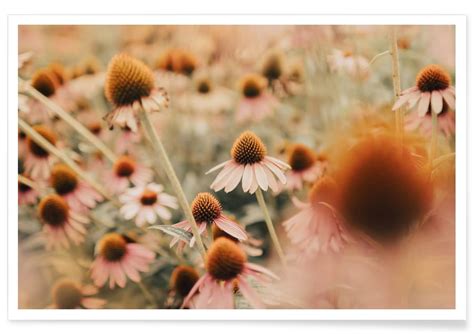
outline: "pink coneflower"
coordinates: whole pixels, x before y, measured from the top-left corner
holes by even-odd
[[[96,203],[102,201],[103,197],[88,184],[78,178],[74,171],[73,171],[67,166],[63,164],[57,164],[52,170],[50,179],[50,183],[55,192],[64,198],[68,204],[70,208],[76,212],[84,213],[96,206]]]
[[[109,288],[112,289],[117,285],[122,288],[126,286],[127,277],[134,282],[139,282],[141,278],[139,272],[148,272],[150,263],[154,260],[155,256],[153,252],[141,245],[133,242],[129,239],[117,233],[108,233],[101,238],[96,247],[96,258],[92,264],[91,271],[91,277],[97,287],[102,287],[109,279]]]
[[[122,127],[128,126],[132,131],[137,132],[137,114],[141,107],[147,112],[158,111],[168,106],[168,96],[162,87],[156,88],[153,72],[142,62],[125,54],[118,54],[112,58],[108,66],[107,75],[105,83],[105,94],[108,100],[113,104],[115,109],[107,114],[105,118],[111,128],[115,125]]]
[[[288,155],[288,162],[292,169],[287,172],[287,182],[286,187],[290,190],[299,190],[303,188],[303,183],[306,182],[311,183],[315,181],[323,174],[325,167],[325,163],[318,159],[318,157],[315,152],[305,145],[301,144],[295,144],[290,147]]]
[[[266,78],[257,74],[248,74],[241,79],[239,86],[242,96],[236,111],[236,119],[240,122],[247,120],[259,121],[272,113],[277,103],[276,99],[271,94],[266,91],[268,84],[268,82]]]
[[[350,51],[343,51],[335,49],[332,54],[327,57],[328,64],[331,71],[339,73],[346,73],[355,78],[364,79],[368,77],[369,71],[369,62],[364,57],[355,55]]]
[[[247,258],[243,250],[234,242],[226,238],[218,238],[211,246],[207,252],[206,263],[206,273],[197,282],[193,287],[183,302],[183,307],[189,306],[195,308],[215,308],[230,309],[234,308],[234,290],[236,286],[240,292],[249,303],[255,308],[264,308],[265,306],[256,292],[249,284],[248,279],[251,277],[262,283],[268,283],[273,279],[278,279],[278,277],[270,271],[260,266],[253,264],[247,262]]]
[[[115,162],[111,171],[106,172],[104,179],[104,181],[108,187],[113,193],[117,194],[121,193],[126,190],[131,182],[135,185],[142,185],[150,181],[152,177],[152,172],[150,169],[143,166],[139,164],[129,156],[120,156]]]
[[[199,114],[217,114],[232,109],[233,101],[232,91],[218,85],[205,75],[201,75],[196,81],[194,91],[185,98],[181,99],[182,107],[195,111]]]
[[[77,245],[83,242],[86,231],[85,225],[89,224],[89,219],[78,214],[72,211],[65,200],[57,194],[51,194],[44,197],[40,202],[38,208],[38,212],[40,220],[43,225],[43,231],[46,235],[47,239],[47,249],[58,248],[69,248],[71,240],[76,245]]]
[[[52,291],[52,296],[53,302],[50,308],[63,309],[78,309],[82,308],[91,309],[96,309],[103,308],[106,302],[104,299],[96,298],[92,296],[98,293],[98,289],[91,285],[82,285],[72,280],[66,279],[62,279],[55,284]]]
[[[26,173],[31,176],[32,179],[38,179],[45,180],[49,177],[50,173],[50,167],[54,158],[54,157],[49,154],[49,152],[44,149],[38,144],[29,137],[27,137],[27,145],[28,149],[26,153],[24,162],[25,172]],[[41,125],[37,125],[32,128],[53,145],[55,145],[57,140],[55,135],[50,129],[46,127]]]
[[[135,132],[131,131],[131,129],[126,126],[120,130],[120,132],[117,137],[115,143],[115,149],[118,154],[123,154],[131,152],[134,148],[135,144],[139,143],[142,137],[140,132]]]
[[[170,289],[183,298],[187,296],[193,287],[199,279],[199,275],[197,271],[192,267],[185,265],[178,265],[173,271],[170,278],[169,285]]]
[[[171,220],[172,215],[168,208],[178,209],[178,207],[176,198],[163,192],[163,186],[155,183],[151,183],[144,186],[138,186],[130,189],[120,196],[120,200],[123,204],[120,210],[125,219],[130,219],[135,218],[135,222],[137,226],[141,227],[145,225],[145,223],[153,224],[158,217],[165,220]]]
[[[214,224],[227,233],[239,240],[247,240],[247,235],[245,231],[242,227],[231,220],[222,213],[222,207],[219,201],[210,193],[199,193],[192,202],[191,207],[193,216],[199,228],[199,233],[202,234],[206,232],[207,224]],[[173,225],[174,226],[189,231],[191,230],[191,224],[187,221],[183,221]],[[179,241],[179,238],[173,238],[170,245],[172,247],[175,243]],[[190,242],[191,248],[194,244],[195,240],[194,235]]]
[[[451,79],[448,72],[438,65],[432,64],[423,68],[418,74],[416,78],[416,85],[403,91],[391,110],[397,110],[405,104],[408,103],[408,108],[412,108],[418,104],[417,113],[420,118],[427,114],[434,112],[439,115],[447,108],[443,106],[445,102],[451,110],[455,110],[455,88],[451,84]]]
[[[302,211],[283,223],[283,225],[292,244],[296,246],[301,253],[307,256],[315,255],[321,252],[325,253],[329,250],[339,252],[350,239],[346,232],[339,215],[333,207],[336,186],[334,181],[328,176],[322,176],[313,186],[309,194],[309,203],[304,203],[294,199],[293,201],[296,207]]]
[[[280,183],[285,184],[286,178],[283,172],[291,167],[284,162],[275,158],[268,156],[266,148],[261,139],[252,132],[246,131],[239,136],[234,143],[231,152],[232,159],[218,165],[207,172],[206,174],[213,172],[221,168],[223,168],[211,185],[211,189],[218,191],[224,189],[227,193],[235,189],[241,180],[242,182],[242,189],[246,192],[255,193],[258,187],[265,191],[269,188],[276,192],[279,190],[279,184],[275,178],[275,175]]]
[[[37,201],[38,195],[37,191],[29,186],[21,182],[18,182],[18,204],[21,205],[29,205],[36,204]]]
[[[406,116],[405,121],[405,130],[412,131],[418,129],[423,135],[427,136],[431,136],[432,128],[432,119],[431,115],[424,115],[423,117],[419,117],[417,113],[411,113]],[[446,102],[444,104],[443,110],[438,116],[438,127],[447,138],[455,133],[455,113],[448,110]]]

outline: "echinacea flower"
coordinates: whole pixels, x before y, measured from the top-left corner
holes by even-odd
[[[29,137],[27,137],[27,150],[24,162],[25,172],[32,177],[30,178],[45,180],[49,177],[50,173],[50,167],[53,161],[54,161],[54,157],[49,154],[49,152],[44,149],[32,139]],[[37,132],[53,145],[55,145],[57,140],[56,136],[49,128],[42,125],[37,125],[32,128]]]
[[[214,224],[227,233],[239,240],[247,240],[247,235],[245,231],[240,225],[236,224],[222,213],[222,207],[219,201],[210,193],[199,193],[192,202],[191,207],[193,216],[198,226],[199,233],[202,234],[206,232],[207,224]],[[191,229],[191,224],[187,221],[183,221],[172,225],[190,232]],[[179,241],[179,238],[175,237],[171,242],[171,247]],[[194,245],[195,237],[193,236],[190,242],[191,247]]]
[[[417,129],[424,135],[428,137],[431,136],[432,132],[433,124],[431,115],[427,114],[420,118],[417,113],[409,113],[405,118],[405,129],[408,131],[412,131]],[[450,111],[446,103],[444,101],[442,112],[438,116],[438,126],[440,131],[447,137],[452,136],[455,132],[455,113],[452,111]]]
[[[177,48],[172,48],[163,53],[159,58],[156,63],[156,67],[163,70],[185,75],[189,76],[193,73],[197,66],[197,61],[193,54],[189,51]]]
[[[98,293],[98,289],[91,285],[82,285],[70,279],[62,279],[56,283],[52,290],[52,296],[53,302],[50,308],[61,309],[78,309],[82,308],[91,309],[96,309],[103,308],[106,302],[104,299],[97,298],[92,296]]]
[[[195,80],[195,89],[188,97],[181,99],[182,108],[185,108],[196,111],[197,115],[204,114],[219,114],[219,113],[232,108],[233,98],[232,94],[233,92],[226,88],[220,86],[209,78],[208,76],[202,75]],[[176,101],[180,103],[180,100]]]
[[[135,185],[142,185],[150,181],[153,175],[150,169],[141,165],[129,156],[126,155],[118,157],[111,170],[105,173],[104,181],[108,187],[113,193],[118,194],[126,190],[131,182]]]
[[[329,250],[338,253],[350,239],[344,227],[340,216],[333,207],[336,188],[334,180],[328,176],[322,176],[312,187],[309,194],[309,203],[304,203],[294,198],[293,202],[300,212],[283,223],[283,225],[292,244],[296,246],[300,253],[306,256],[312,256],[316,255],[320,252],[325,253]]]
[[[232,241],[237,243],[245,252],[249,256],[259,256],[263,254],[263,250],[258,247],[261,247],[264,241],[256,239],[249,235],[246,240],[240,240],[229,234],[223,230],[219,228],[216,224],[213,224],[211,229],[212,233],[212,240],[216,240],[219,238],[226,238]],[[230,218],[232,223],[241,226],[235,219],[232,215]]]
[[[325,164],[319,160],[317,154],[304,144],[293,144],[288,151],[288,162],[292,169],[287,172],[287,183],[286,185],[289,190],[301,190],[304,182],[312,183],[318,179],[323,173],[325,168]]]
[[[217,192],[223,189],[228,193],[236,188],[241,180],[243,192],[255,193],[258,187],[265,191],[269,188],[276,192],[280,189],[279,183],[286,184],[286,178],[283,171],[291,168],[288,164],[278,159],[268,156],[266,147],[258,136],[252,132],[246,131],[237,138],[234,143],[231,152],[232,159],[222,163],[209,170],[206,174],[208,174],[222,168],[221,172],[217,176],[210,188]],[[278,181],[275,179],[275,175]]]
[[[235,285],[245,299],[255,308],[264,308],[265,306],[256,292],[249,283],[249,278],[253,278],[264,284],[269,283],[273,279],[277,280],[279,278],[270,271],[258,265],[247,262],[247,258],[243,250],[234,242],[226,238],[217,238],[208,250],[206,258],[206,272],[195,284],[183,302],[183,307],[189,306],[196,309],[207,308],[231,309],[235,307],[233,299]]]
[[[266,91],[268,84],[268,80],[263,76],[256,74],[248,74],[242,78],[239,84],[239,88],[242,96],[236,111],[236,119],[240,122],[247,120],[260,121],[264,118],[272,113],[277,104],[276,100],[270,93]]]
[[[76,212],[84,213],[96,206],[96,203],[102,201],[103,197],[88,184],[82,180],[78,178],[74,171],[64,164],[57,164],[52,170],[50,180],[50,184],[57,194],[64,198],[68,204],[70,208]]]
[[[105,118],[111,128],[115,125],[122,127],[128,126],[132,131],[137,132],[137,114],[141,107],[147,112],[158,111],[168,106],[168,96],[164,89],[156,86],[153,73],[144,63],[139,60],[125,54],[118,54],[112,58],[108,66],[105,84],[105,94],[107,98],[114,106],[114,110],[108,113]]]
[[[178,207],[176,198],[163,192],[163,186],[155,183],[151,183],[149,184],[135,187],[127,190],[124,194],[120,196],[120,200],[123,204],[120,210],[125,219],[130,219],[135,218],[135,222],[138,227],[143,227],[145,223],[152,224],[156,221],[157,217],[166,220],[171,219],[172,215],[168,208],[177,209]]]
[[[355,55],[350,51],[347,50],[345,51],[335,49],[327,58],[328,64],[331,71],[339,73],[346,73],[355,78],[364,79],[368,77],[369,71],[369,63],[365,57]]]
[[[455,110],[455,90],[451,83],[451,79],[448,72],[439,65],[432,64],[423,68],[418,74],[416,78],[416,85],[403,91],[391,110],[396,110],[408,103],[409,110],[418,104],[417,111],[418,116],[422,117],[433,112],[438,115],[445,111],[444,102],[451,110]]]
[[[101,238],[97,244],[96,249],[96,258],[92,264],[91,269],[91,276],[96,286],[101,287],[109,280],[109,288],[112,289],[117,285],[122,288],[126,286],[127,277],[134,282],[140,282],[141,278],[139,272],[148,272],[150,263],[154,260],[155,256],[153,252],[141,245],[117,233],[108,233]]]
[[[27,185],[19,181],[18,184],[18,204],[21,205],[31,205],[36,203],[38,196],[38,192],[34,189]]]
[[[85,225],[89,224],[90,222],[88,218],[76,213],[70,209],[66,201],[60,196],[53,193],[42,198],[38,206],[38,213],[40,220],[43,225],[43,232],[45,233],[47,240],[46,249],[59,248],[69,248],[71,242],[76,245],[78,245],[84,241],[84,236],[86,233]]]
[[[179,296],[183,298],[187,296],[193,287],[199,279],[199,275],[197,271],[193,267],[185,265],[178,265],[173,271],[171,275],[169,285],[171,290],[178,294]]]

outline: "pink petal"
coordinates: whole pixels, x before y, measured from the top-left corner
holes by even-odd
[[[239,165],[232,173],[229,177],[227,184],[224,189],[226,193],[227,193],[235,189],[242,178],[244,170],[244,165]]]
[[[265,191],[268,190],[268,180],[267,180],[265,172],[261,164],[259,163],[255,163],[253,168],[254,168],[256,178],[261,189]]]
[[[83,306],[88,309],[95,309],[104,308],[102,307],[106,304],[106,300],[97,298],[83,298],[81,301],[82,306]]]
[[[431,93],[431,111],[437,114],[438,114],[442,111],[443,107],[443,99],[441,93],[438,91],[436,90]]]
[[[244,229],[238,224],[234,222],[233,222],[226,217],[222,216],[217,219],[214,222],[220,229],[232,236],[240,240],[246,240],[249,238],[248,237]]]
[[[447,89],[446,89],[442,91],[442,95],[444,99],[448,105],[450,109],[455,110],[455,98],[453,94]]]
[[[245,165],[245,169],[243,174],[242,183],[242,188],[244,192],[248,192],[251,186],[253,178],[252,168],[250,164],[246,164],[248,165]]]
[[[238,280],[238,286],[240,291],[247,301],[251,304],[253,308],[260,309],[265,308],[265,306],[262,302],[258,295],[256,293],[248,284],[242,276],[240,276]]]
[[[418,107],[418,111],[417,111],[419,116],[422,117],[427,113],[429,107],[431,96],[432,95],[428,92],[423,92]]]

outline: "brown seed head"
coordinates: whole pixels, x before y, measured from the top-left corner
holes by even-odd
[[[246,164],[253,164],[262,161],[267,153],[266,147],[265,146],[259,137],[250,131],[245,131],[236,139],[231,150],[231,156],[237,163],[245,165]]]
[[[54,145],[56,144],[56,135],[48,128],[42,125],[37,125],[32,128],[35,130],[49,142]],[[45,157],[49,156],[49,153],[45,150],[38,144],[29,137],[27,139],[27,144],[31,153],[36,156],[39,157]]]
[[[105,94],[108,100],[116,106],[120,106],[129,105],[142,99],[140,98],[148,97],[155,85],[153,72],[141,61],[125,54],[118,54],[111,59],[108,66],[105,84]]]
[[[297,171],[303,171],[313,166],[317,159],[315,152],[305,145],[301,144],[295,144],[290,147],[288,154],[288,160],[289,164],[292,168],[292,170]]]
[[[202,94],[206,94],[210,92],[212,87],[211,84],[211,82],[207,79],[203,79],[197,82],[197,89],[198,93]]]
[[[277,54],[270,54],[266,59],[263,66],[262,70],[262,74],[267,78],[269,82],[273,82],[271,81],[276,80],[282,75],[283,71],[282,59],[281,55]]]
[[[40,202],[38,206],[38,213],[40,218],[43,223],[55,227],[60,226],[66,223],[69,213],[69,209],[66,201],[60,196],[56,194],[51,194],[44,197]]]
[[[63,85],[67,80],[67,75],[66,70],[62,64],[58,63],[51,63],[48,67],[49,71],[53,74],[59,84],[59,85]]]
[[[58,309],[74,309],[80,307],[83,296],[79,285],[75,282],[67,279],[63,279],[55,284],[52,291],[52,295],[54,304]]]
[[[126,253],[126,248],[127,242],[125,238],[121,235],[113,232],[114,233],[109,233],[103,236],[100,240],[98,246],[98,253],[106,259],[107,261],[112,262],[120,261]]]
[[[185,50],[181,49],[169,49],[161,55],[156,64],[157,68],[176,73],[187,75],[191,75],[197,67],[197,61],[193,54]]]
[[[318,179],[313,185],[310,190],[308,194],[309,200],[310,198],[310,203],[314,205],[320,202],[324,202],[330,204],[334,204],[336,193],[337,187],[336,183],[332,177],[325,175]]]
[[[451,80],[448,72],[439,65],[432,64],[423,68],[418,74],[416,78],[416,84],[419,90],[423,92],[431,92],[437,90],[444,90],[450,86]]]
[[[256,74],[248,74],[241,79],[240,84],[240,90],[243,96],[247,98],[255,98],[259,96],[267,88],[268,82],[266,78],[260,75]]]
[[[114,164],[114,170],[115,174],[121,177],[127,177],[131,176],[134,172],[136,168],[136,164],[134,160],[131,158],[127,156],[122,156],[118,158]]]
[[[57,164],[53,169],[51,175],[51,185],[59,195],[65,195],[75,190],[78,184],[78,179],[75,173],[67,166],[63,164]]]
[[[221,215],[222,209],[221,205],[217,199],[211,194],[206,192],[198,193],[194,199],[191,205],[192,213],[194,217],[197,222],[212,222],[216,219]]]
[[[181,297],[186,297],[199,278],[198,272],[192,267],[184,265],[178,265],[173,271],[171,275],[170,282],[170,288],[177,292]]]
[[[243,270],[247,260],[246,255],[242,249],[234,242],[226,238],[219,238],[213,242],[207,253],[206,268],[208,272],[214,279],[227,281],[236,278]]]
[[[146,189],[142,194],[140,198],[140,203],[141,201],[142,205],[150,205],[150,206],[156,203],[158,198],[158,194],[156,192]]]
[[[31,81],[31,85],[42,94],[47,97],[49,97],[53,95],[60,84],[57,79],[55,75],[48,69],[40,69],[33,74]]]

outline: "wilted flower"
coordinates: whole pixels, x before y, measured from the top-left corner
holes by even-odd
[[[266,78],[257,74],[249,74],[240,79],[239,88],[242,96],[236,111],[236,119],[240,122],[247,120],[259,121],[272,113],[277,104],[276,99],[271,94],[266,91],[268,84],[268,82]]]
[[[26,153],[24,162],[25,172],[29,175],[34,179],[39,179],[44,180],[48,178],[50,174],[50,167],[54,159],[49,153],[33,140],[29,137],[27,137],[27,144],[28,150]],[[55,145],[57,140],[56,135],[48,128],[42,125],[37,125],[32,128],[35,130],[49,142],[53,145]]]
[[[131,182],[135,185],[142,185],[150,181],[153,175],[151,170],[139,164],[129,156],[125,155],[118,158],[115,162],[111,171],[107,171],[105,176],[104,181],[108,187],[113,193],[118,194],[126,190]]]
[[[309,203],[302,203],[294,197],[293,201],[296,207],[302,211],[283,223],[285,229],[292,244],[296,245],[298,251],[306,256],[313,256],[321,252],[325,253],[329,250],[338,253],[350,239],[344,226],[341,217],[334,208],[336,185],[333,179],[328,176],[322,176],[313,186],[309,194]]]
[[[78,214],[72,211],[65,200],[57,194],[51,194],[44,197],[40,202],[38,206],[38,213],[40,220],[43,225],[43,231],[45,234],[47,239],[47,243],[46,247],[49,249],[62,247],[69,248],[71,240],[76,245],[77,245],[83,242],[86,231],[85,225],[90,223],[89,219]]]
[[[94,309],[103,308],[106,302],[104,299],[96,298],[92,296],[98,293],[98,289],[91,285],[81,285],[72,280],[66,279],[62,279],[55,284],[52,291],[52,296],[53,302],[51,306],[52,308],[61,309],[80,309],[78,308]]]
[[[433,112],[439,115],[444,111],[446,112],[447,108],[443,106],[445,102],[451,110],[455,110],[455,90],[453,86],[451,86],[451,79],[448,72],[438,65],[432,64],[423,68],[418,74],[416,80],[416,85],[403,91],[394,105],[392,109],[394,110],[398,109],[407,103],[410,109],[418,104],[417,113],[419,117],[423,117],[425,114]]]
[[[64,164],[57,164],[52,170],[50,180],[51,185],[57,193],[65,199],[71,209],[77,212],[86,212],[96,206],[96,203],[102,201],[103,197],[88,184],[82,180],[78,178],[74,171]]]
[[[267,155],[267,150],[261,139],[252,132],[246,131],[239,136],[234,143],[231,152],[232,159],[218,165],[207,172],[206,174],[213,172],[221,168],[223,168],[211,185],[211,189],[218,191],[224,189],[227,193],[235,189],[241,180],[242,182],[242,189],[246,192],[254,193],[259,187],[266,192],[269,188],[276,192],[279,190],[279,185],[275,178],[276,175],[280,183],[285,184],[286,178],[283,172],[287,169],[291,168],[289,165],[282,161]]]
[[[247,240],[247,235],[245,231],[240,225],[236,224],[222,213],[222,207],[219,201],[210,193],[199,193],[192,202],[191,207],[193,216],[198,226],[199,233],[202,234],[206,232],[207,224],[214,224],[227,233],[239,240]],[[191,230],[191,224],[187,221],[183,221],[173,225],[174,226],[189,231]],[[175,237],[171,242],[170,246],[172,246],[178,242],[179,238]],[[193,236],[190,242],[191,247],[194,245],[195,237]]]
[[[122,288],[126,286],[127,277],[134,282],[139,282],[141,278],[139,272],[148,272],[150,263],[154,260],[155,254],[143,246],[117,233],[108,233],[101,238],[97,244],[96,249],[96,258],[92,264],[91,271],[91,276],[95,285],[102,287],[109,278],[109,287],[112,289],[117,285]]]
[[[163,186],[155,183],[151,183],[149,184],[135,187],[127,190],[124,194],[120,196],[120,200],[123,204],[120,210],[125,219],[130,219],[135,218],[135,222],[137,226],[141,227],[145,225],[145,223],[153,224],[156,220],[157,216],[165,220],[171,219],[172,215],[168,208],[178,209],[178,207],[176,198],[163,192]]]
[[[206,274],[200,278],[191,290],[183,302],[183,306],[190,306],[196,308],[217,308],[230,309],[234,307],[233,299],[235,284],[241,293],[254,308],[264,308],[265,306],[258,295],[251,286],[248,280],[251,277],[262,283],[267,283],[272,279],[279,279],[272,272],[258,265],[249,263],[244,252],[237,244],[226,238],[217,238],[207,252],[206,263]]]
[[[128,126],[133,132],[137,131],[137,114],[141,107],[147,112],[158,111],[168,106],[168,96],[163,88],[156,88],[153,72],[142,62],[125,54],[118,54],[112,58],[108,66],[107,75],[105,83],[105,93],[108,100],[113,104],[115,109],[107,114],[105,118],[111,128],[115,124],[122,127]]]

